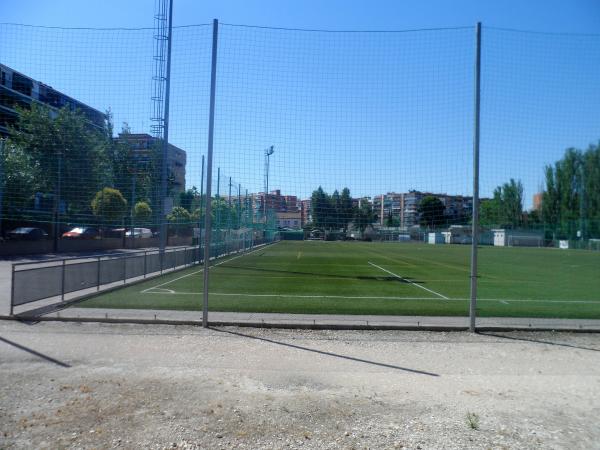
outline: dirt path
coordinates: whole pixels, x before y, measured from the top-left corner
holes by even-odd
[[[494,336],[462,333],[316,331],[294,331],[230,328],[211,331],[193,327],[56,323],[24,324],[0,321],[0,448],[414,448],[600,448],[600,334],[498,333]],[[467,425],[467,414],[472,412],[479,429]]]

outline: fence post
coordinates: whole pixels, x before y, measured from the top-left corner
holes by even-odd
[[[61,301],[64,301],[65,287],[65,275],[66,265],[66,261],[64,258],[62,261],[62,268],[61,287]]]
[[[97,261],[97,291],[99,291],[100,287],[100,282],[101,270],[100,265],[101,267],[101,258],[102,257],[98,256]]]
[[[207,170],[207,181],[206,198],[207,196],[205,215],[205,243],[204,260],[203,283],[203,327],[208,327],[208,298],[209,276],[210,254],[211,230],[211,195],[212,173],[213,145],[216,83],[217,53],[218,31],[218,20],[214,18],[213,23],[212,56],[211,73],[211,84],[208,137]]]
[[[144,278],[146,278],[147,274],[147,250],[144,250]]]
[[[13,316],[14,312],[14,303],[15,283],[15,266],[16,265],[12,264],[11,285],[11,293],[10,312],[9,316]]]
[[[476,328],[477,275],[478,271],[478,263],[477,259],[478,253],[479,227],[479,169],[480,123],[480,86],[481,64],[481,24],[479,21],[476,26],[475,76],[474,93],[474,129],[473,152],[473,179],[472,234],[471,257],[470,289],[471,293],[470,298],[470,306],[469,310],[470,322],[469,328],[470,332],[475,332]]]
[[[124,255],[122,259],[123,261],[123,284],[126,284],[126,276],[127,278],[126,265],[127,255]]]

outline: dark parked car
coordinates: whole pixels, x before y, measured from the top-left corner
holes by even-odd
[[[75,227],[62,235],[63,238],[78,239],[95,239],[100,237],[100,233],[98,229],[91,227]]]
[[[34,241],[46,239],[48,238],[48,234],[43,230],[39,228],[33,227],[20,227],[13,230],[8,233],[8,238],[12,240],[23,240]]]

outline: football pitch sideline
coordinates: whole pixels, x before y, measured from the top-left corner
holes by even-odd
[[[216,311],[285,313],[468,316],[470,289],[470,247],[459,245],[433,245],[409,243],[332,242],[313,241],[284,241],[214,261],[210,269],[209,310]],[[478,302],[477,308],[479,316],[582,318],[600,318],[600,252],[546,248],[480,247],[479,253]],[[203,266],[196,266],[89,298],[77,307],[189,310],[200,310],[202,306]]]

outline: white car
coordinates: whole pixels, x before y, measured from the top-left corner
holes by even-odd
[[[133,228],[133,236],[135,238],[150,238],[154,235],[153,234],[151,230],[147,228]],[[131,230],[127,230],[129,231],[126,231],[126,237],[131,237],[132,235],[132,234]]]

